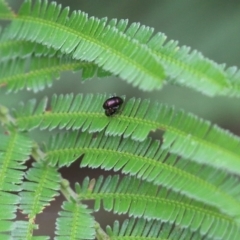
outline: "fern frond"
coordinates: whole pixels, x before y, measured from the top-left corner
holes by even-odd
[[[191,175],[198,180],[198,178],[205,182],[203,185],[209,184],[221,191],[226,193],[240,202],[240,196],[239,179],[236,177],[218,169],[209,166],[196,163],[169,153],[166,155],[167,151],[162,149],[159,142],[148,139],[141,143],[134,142],[130,140],[122,140],[116,137],[104,137],[98,136],[98,141],[102,145],[97,145],[96,138],[89,134],[83,133],[79,136],[77,132],[73,133],[69,132],[66,134],[58,134],[52,136],[47,144],[46,153],[47,153],[46,158],[53,165],[59,164],[61,166],[67,166],[77,159],[83,154],[87,154],[86,157],[90,159],[93,152],[104,151],[98,155],[104,158],[105,153],[113,157],[131,159],[140,162],[139,158],[144,158],[148,159],[148,153],[150,154],[151,149],[150,144],[154,145],[153,149],[156,149],[156,154],[150,158],[153,160],[161,161],[163,165],[167,165]],[[134,149],[140,149],[132,154],[131,149],[127,148],[128,144]],[[158,166],[159,173],[163,167]],[[115,142],[116,140],[116,145],[112,145],[109,143]],[[141,171],[148,167],[143,166]],[[184,174],[179,174],[179,182],[181,177],[180,176]],[[145,175],[138,175],[141,178]],[[106,147],[103,145],[106,144]]]
[[[18,191],[22,188],[17,184],[20,184],[23,176],[23,170],[26,168],[22,164],[27,160],[30,154],[31,150],[32,144],[31,140],[27,137],[23,135],[16,133],[12,133],[11,135],[7,135],[1,134],[0,137],[0,151],[1,155],[0,167],[1,165],[0,174],[1,178],[0,179],[0,189],[3,191]]]
[[[145,44],[154,52],[152,52],[158,59],[162,63],[171,83],[187,86],[211,96],[216,95],[221,95],[235,97],[240,97],[240,70],[237,70],[237,67],[232,67],[226,68],[225,64],[218,64],[207,58],[195,50],[192,51],[188,46],[179,47],[177,41],[169,40],[171,41],[166,42],[167,38],[164,33],[158,33],[153,36],[154,29],[150,27],[142,25],[139,23],[132,23],[128,28],[128,20],[120,20],[112,19],[109,23],[110,26],[115,27],[120,31],[124,33],[131,38],[133,38],[141,44]]]
[[[164,67],[166,74],[169,78],[170,82],[180,85],[186,86],[210,96],[221,95],[239,97],[240,95],[240,76],[236,72],[237,68],[235,67],[226,68],[224,64],[218,64],[206,58],[199,52],[195,50],[191,51],[190,47],[185,46],[181,47],[178,46],[178,41],[171,40],[167,42],[167,37],[162,33],[158,33],[153,36],[153,28],[148,27],[137,23],[132,23],[127,29],[128,21],[126,20],[120,20],[118,23],[115,19],[110,22],[111,26],[115,26],[120,31],[124,33],[128,36],[138,41],[142,44],[146,44],[152,51],[152,52],[159,60]]]
[[[57,228],[56,232],[57,236],[53,239],[57,240],[70,239],[95,239],[95,234],[94,225],[95,223],[93,218],[91,215],[91,211],[84,205],[80,203],[72,202],[67,202],[65,201],[62,206],[63,210],[59,213],[59,217],[57,219],[56,228]]]
[[[30,139],[24,135],[12,132],[8,135],[0,134],[0,204],[1,208],[0,215],[0,234],[8,232],[14,230],[13,222],[8,221],[15,218],[15,214],[20,200],[18,196],[13,193],[8,192],[17,192],[22,189],[21,185],[23,177],[25,166],[22,165],[28,158],[31,152],[32,143]]]
[[[49,48],[41,44],[35,43],[28,41],[12,39],[7,27],[3,31],[1,31],[0,38],[0,53],[1,59],[0,57],[0,62],[5,61],[6,61],[17,58],[26,58],[34,54],[35,56],[40,57],[45,56],[52,57],[56,55],[60,55],[60,53],[52,48]]]
[[[0,0],[0,19],[3,20],[10,20],[8,19],[13,20],[11,19],[15,18],[15,14],[9,6],[5,0]]]
[[[102,106],[108,95],[80,95],[74,97],[71,93],[70,95],[62,95],[58,96],[54,95],[51,101],[51,106],[50,111],[46,111],[47,100],[43,99],[36,108],[36,101],[30,101],[25,106],[22,104],[15,113],[16,123],[20,129],[27,130],[39,127],[42,129],[53,129],[57,127],[69,129],[77,129],[82,128],[82,131],[96,132],[106,128],[106,135],[123,135],[125,138],[131,136],[133,139],[142,141],[146,138],[149,132],[158,129],[165,131],[163,138],[163,148],[182,157],[204,164],[210,165],[216,168],[226,169],[226,170],[240,175],[240,138],[210,123],[191,114],[184,113],[182,110],[176,112],[173,108],[158,103],[150,104],[150,101],[133,98],[124,102],[120,113],[114,117],[106,117],[103,110]]]
[[[42,212],[43,208],[49,204],[59,193],[58,192],[60,188],[60,176],[56,168],[49,166],[45,163],[34,163],[33,167],[28,170],[25,177],[27,181],[24,182],[22,186],[23,190],[20,194],[21,198],[20,205],[20,209],[24,214],[28,214],[28,217],[30,220],[35,218],[38,213]]]
[[[9,236],[9,232],[14,231],[15,229],[13,222],[9,220],[15,219],[16,215],[17,207],[17,203],[18,205],[20,200],[19,196],[14,194],[2,191],[0,191],[0,201],[1,209],[3,209],[4,210],[0,212],[0,235],[2,238],[0,239],[4,239],[8,237],[6,236]]]
[[[91,63],[72,60],[68,58],[64,57],[60,58],[56,57],[32,57],[27,59],[15,59],[10,61],[6,61],[1,63],[0,79],[0,86],[6,86],[10,92],[13,91],[15,92],[24,88],[36,92],[43,90],[46,86],[50,87],[54,79],[59,79],[61,72],[66,71],[72,70],[74,71],[82,69],[83,70],[82,75],[83,79],[91,78],[95,76],[95,73],[99,77],[103,76],[103,72],[95,64]]]
[[[30,234],[28,233],[32,232],[31,233],[36,229],[38,229],[38,226],[32,222],[33,223],[31,223],[24,221],[17,221],[14,223],[15,227],[14,231],[13,231],[11,236],[11,240],[47,240],[51,238],[47,236],[33,236]]]
[[[188,229],[181,229],[177,226],[173,226],[173,224],[161,222],[159,221],[140,219],[137,220],[133,218],[131,218],[124,221],[121,226],[119,222],[115,220],[113,227],[107,226],[106,231],[110,239],[111,240],[119,239],[126,240],[130,240],[149,239],[153,240],[157,239],[174,240],[211,240],[207,237],[203,237],[197,232],[193,233]]]
[[[183,86],[186,86],[210,96],[223,95],[224,91],[232,88],[224,70],[224,65],[218,65],[212,61],[204,57],[201,53],[194,50],[191,51],[190,47],[185,46],[181,47],[178,46],[178,41],[170,41],[166,42],[166,35],[159,33],[152,38],[147,45],[151,48],[156,55],[161,61],[168,76],[170,77],[171,83],[176,83]],[[240,92],[238,92],[237,96],[240,96]]]
[[[46,85],[50,86],[55,78],[59,78],[61,72],[70,70],[75,71],[82,70],[82,79],[84,80],[95,77],[105,77],[110,75],[110,73],[105,71],[96,65],[85,61],[77,61],[63,55],[59,52],[57,52],[52,48],[48,48],[40,44],[18,40],[11,40],[8,31],[5,29],[0,38],[0,59],[1,63],[0,78],[0,86],[7,86],[9,91],[16,91],[25,88],[36,92],[44,88]]]
[[[84,183],[85,188],[81,189],[79,196],[80,200],[95,200],[94,210],[98,211],[102,201],[103,208],[108,211],[112,211],[118,214],[128,213],[130,216],[141,217],[148,219],[157,219],[166,222],[174,223],[182,228],[187,228],[193,231],[199,230],[201,235],[206,235],[215,239],[238,239],[240,232],[240,227],[234,220],[225,215],[220,213],[217,209],[213,208],[186,198],[179,194],[168,190],[164,188],[160,188],[150,183],[142,181],[132,177],[125,177],[119,181],[119,176],[110,176],[104,180],[103,177],[98,178],[92,191],[87,190],[90,180],[85,178]]]
[[[13,20],[8,31],[10,32],[13,39],[29,40],[46,45],[67,54],[71,54],[74,59],[80,60],[92,61],[105,70],[119,76],[130,83],[145,90],[159,89],[162,85],[165,76],[164,71],[156,57],[151,54],[148,48],[144,45],[139,45],[137,41],[132,40],[124,34],[120,32],[114,27],[106,26],[106,18],[102,19],[88,18],[86,14],[79,11],[74,12],[68,17],[69,9],[67,8],[61,10],[60,6],[53,2],[48,4],[47,1],[37,1],[33,7],[31,1],[25,1],[22,6],[16,19]]]
[[[35,44],[25,41],[13,41],[15,40],[9,41],[11,40],[2,41],[2,39],[0,39],[0,54],[1,58],[0,59],[1,65],[3,61],[8,61],[6,60],[14,59],[20,56],[23,58],[30,56],[33,53]]]
[[[80,55],[78,51],[82,51],[81,59],[89,61],[95,60],[98,65],[115,74],[119,74],[124,79],[136,85],[140,84],[140,87],[146,90],[150,90],[154,88],[159,88],[161,84],[159,77],[156,83],[156,70],[160,68],[159,64],[162,64],[172,83],[187,86],[211,96],[217,95],[234,96],[240,97],[240,79],[234,67],[226,68],[224,64],[218,64],[206,58],[199,52],[190,50],[187,46],[179,47],[177,41],[170,41],[166,42],[166,36],[162,33],[158,33],[153,36],[153,28],[147,27],[138,23],[133,23],[127,28],[128,20],[121,20],[118,22],[114,19],[107,24],[107,19],[95,19],[91,18],[87,19],[87,15],[81,13],[77,14],[76,12],[71,16],[68,25],[64,20],[68,21],[67,17],[68,13],[68,9],[64,9],[62,16],[57,18],[61,11],[60,7],[53,3],[48,6],[45,1],[42,5],[38,2],[32,12],[27,4],[23,5],[23,9],[18,17],[17,24],[16,21],[10,31],[11,38],[16,37],[20,39],[26,39],[44,43],[49,47],[53,47],[57,50],[60,48],[62,52],[73,55],[73,57],[79,59]],[[118,39],[116,35],[120,34],[122,38],[128,39],[135,48],[146,49],[144,50],[154,56],[158,63],[151,69],[153,82],[156,86],[152,86],[143,79],[136,79],[136,69],[131,72],[130,67],[126,65],[127,58],[121,64],[123,69],[118,69],[113,65],[115,57],[108,53],[96,59],[95,53],[99,54],[106,44],[103,39],[100,39],[104,27],[108,35],[113,34]],[[77,34],[74,25],[77,21],[78,17],[82,19],[80,15],[84,18],[83,25],[86,24],[83,28],[87,34],[83,35],[83,39],[87,41],[94,38],[96,33],[97,40],[100,40],[100,44],[96,47],[95,52],[90,50],[90,46],[86,43],[79,43],[76,37]],[[51,31],[50,28],[55,29],[53,32],[58,40],[57,42],[52,41],[49,37],[43,34]],[[119,41],[119,47],[117,51],[129,56],[127,52],[130,48],[126,48],[127,43],[124,43],[125,47],[124,49]],[[113,45],[116,41],[109,41],[105,35],[107,42],[107,49],[117,53]],[[23,33],[16,33],[15,24],[23,27]],[[40,30],[31,26],[38,23],[44,29]],[[37,32],[29,36],[28,27]],[[30,22],[26,20],[27,13],[32,13]],[[65,39],[66,32],[75,38]],[[49,20],[55,20],[56,26],[50,25]],[[138,61],[134,67],[137,68],[143,68]],[[42,14],[41,19],[41,23],[36,20],[40,13]],[[59,28],[64,33],[61,38],[59,32]],[[47,18],[43,19],[45,9]],[[162,68],[160,77],[163,78],[163,71]],[[142,58],[138,56],[131,61],[137,61],[136,58]],[[128,79],[130,75],[134,80]],[[139,77],[142,77],[142,73],[139,73]],[[56,8],[55,15],[52,14]],[[149,64],[146,60],[145,66]],[[65,24],[62,27],[58,24]],[[95,39],[90,43],[94,44]],[[235,80],[237,75],[237,85]],[[134,54],[137,55],[137,50]]]
[[[204,202],[213,206],[217,206],[223,212],[237,218],[240,212],[240,206],[238,201],[218,187],[191,173],[191,163],[188,169],[187,163],[184,167],[177,163],[177,157],[173,155],[168,155],[168,152],[161,149],[158,141],[152,141],[149,139],[141,143],[133,141],[129,139],[123,139],[116,137],[107,137],[101,134],[96,137],[83,132],[78,139],[78,133],[74,133],[57,135],[47,144],[46,156],[46,160],[54,165],[58,162],[59,166],[69,165],[80,156],[84,154],[84,157],[81,163],[82,167],[102,168],[108,170],[112,169],[115,171],[121,170],[123,173],[132,175],[157,185],[162,185],[168,188],[184,194],[190,197]],[[226,202],[230,203],[226,206]]]
[[[120,31],[124,33],[131,38],[135,39],[141,44],[146,44],[151,49],[153,53],[163,65],[170,82],[180,85],[187,86],[211,96],[218,95],[240,97],[240,71],[235,67],[226,68],[225,64],[218,64],[210,60],[195,50],[192,51],[188,46],[179,47],[177,41],[169,40],[171,41],[166,42],[167,38],[164,33],[158,33],[153,36],[154,29],[140,24],[141,23],[132,23],[128,28],[128,20],[119,20],[113,19],[109,23],[112,27],[116,27]]]
[[[82,79],[85,80],[91,78],[95,76],[99,77],[103,77],[110,76],[110,72],[105,71],[100,67],[93,63],[71,59],[71,58],[52,48],[47,47],[41,44],[31,42],[22,40],[12,40],[9,35],[8,28],[0,35],[0,60],[1,64],[7,66],[11,65],[11,72],[18,68],[22,69],[22,65],[25,64],[23,58],[26,62],[26,69],[31,70],[37,70],[33,68],[37,64],[39,68],[41,64],[49,69],[45,71],[55,70],[55,72],[58,67],[58,72],[54,73],[52,77],[59,74],[62,71],[70,70],[75,71],[82,70]],[[2,66],[0,74],[5,77],[8,77],[7,81],[3,79],[1,81],[0,86],[7,84],[8,81],[15,81],[20,76],[15,76],[14,73],[8,72],[9,68]],[[36,77],[36,82],[40,81],[39,79],[38,72],[35,71],[35,75],[31,72],[26,72],[24,76],[28,78],[29,73],[32,77]],[[24,72],[23,70],[18,73],[22,75]],[[46,71],[46,75],[50,74]],[[44,63],[48,65],[46,67]],[[44,74],[43,78],[46,76]],[[29,67],[29,63],[31,64]],[[54,67],[54,69],[50,68]],[[53,64],[53,66],[50,65]]]

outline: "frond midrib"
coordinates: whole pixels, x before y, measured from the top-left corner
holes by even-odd
[[[55,66],[52,65],[49,67],[46,66],[39,69],[33,69],[35,70],[30,69],[30,72],[16,74],[12,76],[1,78],[0,79],[0,84],[8,84],[8,83],[16,81],[21,80],[25,77],[25,78],[37,76],[42,74],[43,73],[50,73],[56,71],[61,71],[65,70],[65,71],[69,70],[73,70],[74,67],[77,67],[88,63],[84,63],[80,62],[80,63],[75,62],[73,63],[62,63],[58,64]]]
[[[17,133],[13,133],[12,135],[11,133],[11,139],[9,143],[8,142],[8,147],[5,155],[5,159],[1,162],[3,162],[3,164],[0,169],[0,189],[2,189],[2,185],[3,185],[6,174],[6,170],[7,170],[11,160],[11,156],[13,152],[15,145],[16,140],[17,142],[17,135],[18,137]]]
[[[215,84],[215,86],[216,86],[221,89],[224,89],[224,87],[229,87],[229,83],[228,85],[225,81],[221,81],[221,84],[225,85],[222,88],[219,84],[219,79],[211,78],[206,74],[205,74],[197,69],[195,69],[191,67],[184,62],[177,61],[177,59],[176,58],[172,58],[169,56],[163,53],[158,51],[154,51],[152,50],[153,53],[157,55],[160,59],[164,58],[168,63],[169,64],[174,64],[175,66],[179,66],[186,71],[190,72],[193,75],[197,76],[197,78],[202,79],[206,79]],[[222,80],[224,79],[223,77]]]
[[[95,148],[96,147],[91,148],[85,147],[77,147],[79,148],[52,150],[47,152],[46,155],[47,158],[55,153],[59,153],[57,155],[62,152],[71,152],[78,153],[82,151],[83,151],[85,155],[88,152],[100,152],[105,156],[109,156],[109,154],[116,155],[124,155],[132,159],[142,160],[144,162],[148,162],[150,165],[159,166],[164,169],[168,169],[166,170],[182,177],[184,176],[185,179],[189,179],[189,181],[194,182],[198,185],[202,186],[202,188],[206,189],[206,188],[211,192],[218,193],[225,198],[228,203],[232,202],[232,204],[236,206],[240,209],[239,203],[233,198],[229,195],[224,192],[220,189],[208,182],[206,182],[202,179],[183,170],[170,165],[165,164],[162,162],[149,158],[132,154],[133,153],[115,151],[111,149]]]
[[[13,16],[9,14],[6,14],[0,13],[0,19],[3,20],[12,20],[13,18]]]
[[[123,193],[115,192],[117,193],[112,192],[96,193],[92,192],[94,193],[84,193],[79,195],[80,200],[94,200],[98,199],[104,201],[104,199],[109,197],[112,198],[118,199],[122,198],[123,199],[140,200],[144,198],[144,200],[152,202],[161,202],[169,204],[175,206],[177,205],[179,208],[183,208],[192,210],[195,212],[204,213],[205,215],[209,215],[219,219],[220,220],[227,221],[231,224],[238,226],[238,224],[231,218],[225,215],[209,210],[211,209],[202,208],[188,204],[185,202],[180,202],[176,200],[168,199],[157,196],[150,196],[146,194],[131,193],[127,192],[128,193]]]
[[[151,36],[150,40],[147,41],[149,42],[144,42],[149,48],[151,53],[159,58],[161,63],[161,60],[165,61],[170,66],[174,65],[182,69],[180,75],[183,71],[188,72],[194,76],[196,76],[199,80],[203,79],[208,82],[210,82],[214,84],[215,88],[221,89],[221,91],[225,88],[229,89],[230,85],[225,73],[219,66],[212,61],[202,56],[202,60],[209,65],[210,63],[210,67],[214,68],[215,72],[217,69],[218,77],[219,78],[215,78],[211,77],[203,71],[200,70],[202,69],[192,67],[191,65],[184,61],[179,60],[177,57],[173,57],[167,53],[165,53],[162,50],[166,49],[167,47],[163,45],[162,47],[157,50],[154,49],[148,44],[154,36]],[[175,50],[178,50],[173,53],[178,53],[177,51],[181,50],[181,46],[177,46],[176,45]],[[127,30],[126,29],[123,31],[119,30],[124,33],[127,34]],[[219,80],[220,80],[222,85],[219,85]],[[201,53],[197,52],[198,55],[201,55]],[[171,50],[171,54],[174,51],[174,50]],[[179,77],[172,77],[173,79]],[[138,32],[139,28],[136,32],[137,34]],[[134,35],[130,37],[134,38]],[[192,56],[189,53],[188,56]],[[139,42],[138,38],[137,41]],[[165,63],[162,64],[165,65]],[[191,86],[191,81],[190,84]]]
[[[84,39],[89,42],[93,43],[97,46],[99,46],[106,51],[110,51],[114,54],[112,55],[119,56],[122,60],[123,58],[125,62],[130,63],[138,69],[142,70],[141,71],[146,73],[151,76],[156,80],[156,78],[159,79],[159,77],[158,75],[154,75],[152,72],[145,68],[144,68],[136,62],[132,60],[129,58],[125,57],[125,55],[116,50],[101,42],[96,40],[96,38],[90,38],[89,36],[81,34],[81,32],[76,31],[71,28],[64,26],[55,22],[51,22],[37,17],[34,18],[30,16],[26,16],[26,14],[24,17],[22,16],[16,18],[16,19],[24,22],[25,21],[30,23],[32,22],[39,23],[43,25],[50,26],[56,29],[60,29],[67,33],[70,33],[74,35],[79,37],[80,39]],[[119,34],[123,34],[120,32],[115,28],[116,32],[117,30]]]
[[[76,239],[77,237],[77,225],[73,223],[77,223],[79,218],[79,212],[77,208],[77,211],[72,211],[73,215],[74,215],[71,222],[71,228],[70,239]],[[75,204],[75,208],[79,207],[78,206],[78,204]]]
[[[29,240],[31,240],[33,236],[33,232],[34,228],[35,219],[31,218],[28,220],[27,231],[26,230],[27,235],[26,233],[26,239]]]
[[[39,199],[44,188],[46,188],[43,186],[47,186],[45,184],[46,177],[48,173],[49,168],[45,168],[41,175],[41,179],[39,179],[37,188],[35,190],[34,195],[35,195],[33,203],[31,203],[31,209],[29,214],[30,218],[30,219],[34,219],[35,217],[35,212],[36,212],[35,208],[38,202],[40,202]]]

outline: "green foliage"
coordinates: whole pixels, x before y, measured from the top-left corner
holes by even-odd
[[[59,58],[55,57],[33,57],[35,58],[20,59],[16,59],[2,62],[2,69],[0,77],[0,85],[6,85],[9,91],[9,92],[13,91],[15,92],[19,90],[26,89],[36,92],[43,90],[46,86],[51,87],[53,80],[60,78],[60,72],[64,70],[82,70],[82,78],[85,79],[91,78],[95,76],[102,77],[107,75],[107,72],[103,71],[94,64],[86,62],[82,62],[69,59],[63,57]]]
[[[25,166],[22,164],[29,158],[32,143],[30,139],[23,135],[18,133],[13,132],[11,135],[5,134],[1,134],[0,137],[1,141],[0,142],[0,202],[1,206],[0,217],[0,231],[1,237],[5,238],[8,234],[4,235],[4,233],[14,230],[14,224],[9,220],[15,219],[16,215],[17,205],[20,201],[20,197],[13,193],[23,190],[20,184],[22,183]]]
[[[79,203],[73,202],[64,202],[62,206],[63,212],[62,210],[59,214],[60,216],[57,221],[57,229],[56,233],[57,235],[56,240],[73,239],[95,239],[95,234],[94,225],[95,223],[93,217],[89,214],[91,214],[91,212],[87,207],[87,206]]]
[[[36,215],[41,212],[44,206],[48,205],[51,200],[53,200],[53,197],[57,195],[60,188],[60,176],[56,168],[50,167],[43,163],[36,163],[33,167],[26,172],[25,180],[27,180],[22,185],[23,190],[20,194],[21,199],[20,203],[20,207],[25,215],[26,213],[30,219],[35,218]]]
[[[235,201],[236,193],[232,194],[231,189],[226,190],[225,186],[232,184],[231,178],[223,183],[220,181],[216,182],[206,181],[205,173],[211,172],[213,178],[213,169],[205,166],[205,169],[201,169],[201,172],[192,174],[194,168],[196,172],[202,166],[189,162],[184,159],[178,159],[176,155],[169,155],[167,151],[161,149],[159,142],[148,139],[141,143],[133,141],[130,139],[123,139],[115,137],[105,137],[104,134],[99,134],[97,138],[87,134],[81,134],[79,139],[77,132],[53,136],[47,145],[46,156],[46,160],[54,165],[58,162],[59,166],[70,165],[76,159],[84,153],[84,157],[81,163],[82,167],[88,166],[94,168],[100,167],[107,170],[121,171],[125,174],[135,175],[138,178],[143,179],[149,182],[169,188],[193,198],[214,206],[218,206],[222,211],[238,218],[240,212],[239,205],[239,201]],[[216,178],[220,180],[219,176],[227,177],[219,171],[215,171]],[[200,187],[193,190],[193,185],[197,185]],[[214,197],[216,194],[220,197],[216,199]],[[231,203],[226,206],[226,202]],[[226,196],[226,191],[229,193]]]
[[[33,229],[34,230],[38,228],[36,224],[30,222],[24,221],[16,221],[15,223],[15,227],[13,231],[12,232],[11,239],[21,240],[25,239],[32,240],[48,240],[51,239],[47,236],[32,236]]]
[[[106,128],[105,135],[123,135],[124,138],[130,137],[135,140],[142,141],[146,138],[149,132],[159,129],[165,131],[164,136],[163,148],[190,160],[214,166],[214,167],[225,169],[230,172],[240,174],[240,150],[239,146],[240,142],[240,138],[216,126],[212,126],[209,121],[205,121],[191,114],[184,113],[182,110],[178,111],[171,107],[156,102],[151,104],[149,100],[144,100],[132,98],[123,104],[122,111],[117,117],[107,118],[102,110],[102,104],[107,97],[106,95],[95,95],[91,94],[84,96],[79,94],[74,97],[72,93],[68,95],[53,96],[50,103],[50,110],[47,109],[47,100],[45,97],[36,107],[36,101],[32,100],[25,104],[21,104],[14,114],[17,126],[22,130],[27,130],[36,128],[47,129],[51,130],[56,128],[77,129],[84,131],[94,132],[101,131]]]
[[[50,236],[37,236],[35,230],[39,228],[36,218],[60,193],[66,198],[56,220],[55,239],[148,239],[194,240],[211,239],[238,240],[240,233],[240,190],[239,186],[240,164],[240,138],[223,129],[193,115],[157,102],[133,98],[121,97],[125,100],[118,113],[111,117],[105,115],[102,106],[108,95],[100,93],[83,95],[64,94],[54,94],[51,99],[31,100],[21,103],[12,110],[0,105],[0,238],[21,240],[50,239]],[[177,41],[166,41],[166,36],[161,33],[153,34],[154,29],[135,23],[128,25],[128,20],[123,20],[89,17],[81,11],[74,11],[70,13],[69,8],[62,8],[54,2],[26,0],[16,15],[4,0],[0,0],[0,20],[10,20],[10,24],[0,31],[0,85],[3,91],[17,92],[23,89],[36,92],[52,86],[52,82],[60,76],[63,71],[81,71],[81,80],[90,79],[94,77],[117,76],[143,90],[158,90],[167,82],[192,88],[210,96],[223,95],[229,97],[240,97],[240,71],[236,68],[218,64],[206,58],[200,53],[185,46],[179,47]],[[91,179],[87,176],[72,189],[70,183],[58,172],[61,167],[70,166],[81,157],[80,167],[101,168],[109,174],[109,170],[124,174]],[[92,214],[100,210],[111,211],[116,215],[125,214],[131,217],[121,224],[116,220],[112,229],[108,226],[105,233]],[[32,133],[35,129],[47,132],[58,129],[58,134],[46,134],[46,140],[43,144],[36,142]],[[149,133],[160,129],[163,134],[157,141],[148,137]],[[82,203],[88,200],[94,201],[94,209]],[[27,170],[26,163],[30,158],[34,161]],[[24,215],[24,221],[18,219],[17,212]]]
[[[111,240],[118,239],[127,239],[131,240],[143,238],[146,239],[169,239],[188,240],[203,239],[207,240],[207,237],[202,238],[198,233],[193,233],[187,229],[182,229],[173,228],[171,224],[167,223],[162,223],[158,221],[140,219],[136,221],[133,217],[124,221],[121,227],[118,221],[115,221],[112,230],[108,225],[107,232]]]
[[[17,18],[12,23],[8,30],[10,37],[16,39],[34,41],[55,49],[60,51],[65,54],[71,54],[73,58],[79,60],[93,61],[104,69],[113,73],[134,84],[139,86],[143,89],[151,90],[154,88],[160,88],[164,77],[163,69],[154,56],[150,52],[148,48],[143,45],[136,44],[135,41],[106,24],[106,18],[100,19],[93,18],[88,18],[86,13],[74,11],[68,18],[69,12],[69,7],[61,10],[60,6],[53,2],[49,4],[46,2],[37,1],[32,9],[31,1],[25,1],[20,10]],[[148,81],[144,81],[147,77]]]
[[[215,237],[219,239],[237,239],[240,233],[238,226],[233,220],[222,214],[216,209],[207,206],[198,202],[192,201],[175,192],[169,191],[166,188],[155,186],[147,182],[143,182],[133,177],[125,177],[119,181],[119,176],[109,176],[105,181],[102,176],[97,180],[91,193],[85,189],[81,189],[79,192],[79,199],[94,199],[95,201],[94,211],[99,211],[101,200],[104,209],[108,211],[112,211],[119,214],[127,213],[131,216],[138,217],[142,217],[145,219],[160,219],[165,222],[174,223],[182,228],[188,228],[193,232],[199,229],[201,235],[206,235],[210,237]],[[84,182],[85,188],[88,184],[89,179],[85,179]],[[205,225],[201,223],[205,221]]]

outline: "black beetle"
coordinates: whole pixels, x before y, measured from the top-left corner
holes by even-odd
[[[105,110],[105,114],[106,116],[110,116],[114,115],[118,111],[121,106],[123,102],[123,99],[117,96],[116,96],[109,98],[104,102],[103,107]]]

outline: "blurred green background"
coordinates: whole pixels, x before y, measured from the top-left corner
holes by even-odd
[[[235,66],[240,67],[240,1],[224,0],[156,0],[57,0],[64,6],[70,6],[71,10],[82,10],[92,16],[100,18],[104,17],[122,19],[129,19],[129,23],[136,22],[155,28],[155,32],[163,32],[171,39],[179,41],[180,46],[185,45],[200,51],[207,57],[219,63],[225,63],[229,66]],[[190,89],[167,85],[160,91],[144,92],[134,88],[130,85],[118,78],[114,77],[103,79],[95,79],[82,83],[80,73],[75,73],[67,72],[62,74],[60,80],[54,82],[52,87],[36,94],[25,91],[21,91],[16,94],[6,94],[4,89],[0,89],[0,103],[9,107],[13,107],[17,106],[18,102],[33,98],[41,98],[44,96],[52,96],[53,93],[105,93],[121,95],[126,95],[127,98],[136,97],[147,98],[158,101],[184,109],[225,128],[236,134],[240,135],[240,108],[239,99],[220,97],[210,98],[205,96]],[[50,234],[53,230],[56,213],[62,201],[51,203],[51,208],[47,208],[46,211],[37,218],[37,223],[45,223],[44,234]],[[95,176],[99,175],[99,171],[90,171],[86,168],[80,173],[78,168],[79,162],[78,160],[70,170],[64,169],[61,170],[64,177],[71,176],[71,182],[78,181],[87,175]],[[96,216],[98,221],[104,221],[103,225],[111,222],[110,216],[105,214]],[[8,2],[16,11],[23,0],[13,0]],[[34,134],[36,138],[41,138],[47,133],[43,131]]]

